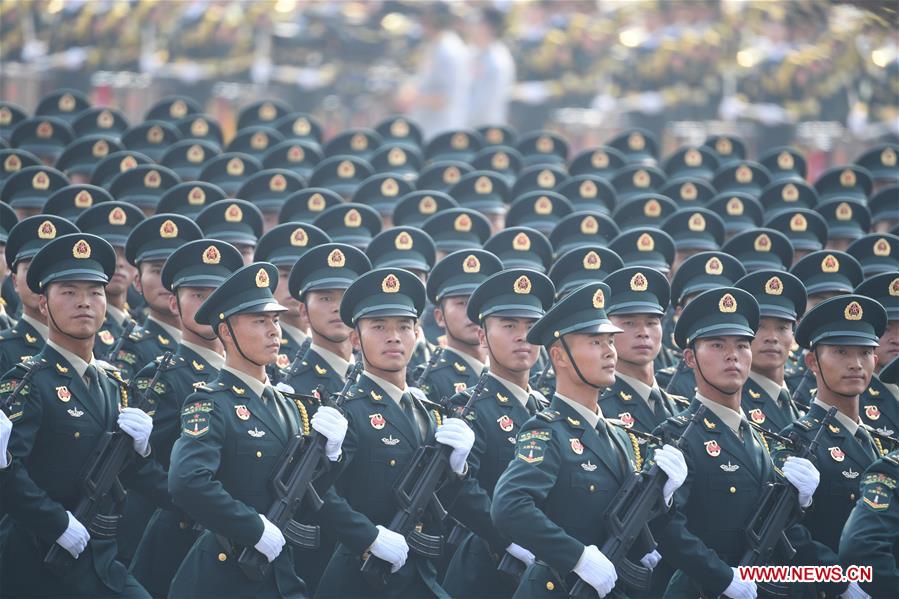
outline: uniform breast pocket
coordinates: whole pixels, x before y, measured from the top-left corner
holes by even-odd
[[[235,460],[230,469],[248,488],[258,489],[260,493],[267,494],[267,484],[270,480],[282,449],[279,443],[247,436],[247,438],[239,438],[235,445]]]

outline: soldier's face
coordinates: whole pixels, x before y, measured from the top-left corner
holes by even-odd
[[[696,341],[693,348],[684,350],[684,359],[687,365],[695,371],[697,384],[701,392],[706,382],[729,394],[738,393],[748,378],[752,360],[751,342],[749,338],[733,336],[700,339]]]
[[[447,331],[447,335],[467,345],[475,346],[480,345],[478,333],[479,326],[470,320],[466,314],[469,296],[455,296],[444,298],[440,303],[439,307],[435,307],[434,311],[436,324]]]
[[[652,362],[661,350],[662,328],[660,316],[649,314],[628,314],[630,315],[610,316],[611,322],[623,331],[615,337],[615,346],[619,360],[642,366]]]
[[[172,296],[171,292],[162,285],[161,278],[161,273],[164,262],[158,260],[141,262],[138,267],[138,276],[135,282],[136,288],[142,293],[150,308],[155,311],[161,313],[167,313],[173,316],[177,316],[177,312],[172,311],[171,306],[171,300]]]
[[[838,292],[832,292],[824,292],[813,294],[809,294],[807,301],[806,313],[810,311],[814,307],[823,301],[827,299],[841,295],[844,293]]]
[[[829,249],[841,251],[845,251],[851,244],[853,240],[849,238],[832,238],[827,240],[826,249]]]
[[[310,291],[305,294],[306,304],[300,303],[301,309],[307,316],[312,330],[334,343],[342,343],[348,339],[351,329],[342,322],[339,315],[339,309],[344,290],[329,290]]]
[[[586,380],[591,384],[602,387],[612,386],[615,380],[614,374],[618,355],[616,351],[617,341],[614,334],[610,333],[565,334],[565,340],[578,369]],[[550,348],[553,363],[559,377],[564,369],[571,381],[580,382],[571,360],[559,342]]]
[[[107,286],[106,291],[108,295],[120,295],[126,293],[128,288],[133,282],[137,274],[137,270],[125,259],[124,247],[115,246],[116,260],[116,268],[113,276]]]
[[[529,330],[534,323],[536,319],[522,318],[512,318],[488,316],[485,320],[485,326],[479,329],[479,338],[481,342],[489,350],[491,363],[497,362],[504,368],[513,372],[529,371],[537,361],[539,354],[539,346],[529,344],[526,338]]]
[[[230,320],[231,326],[237,339],[237,343],[245,356],[257,364],[270,364],[275,362],[280,349],[281,330],[279,322],[279,313],[252,313],[232,316]],[[227,355],[239,355],[226,325],[223,323],[219,325],[219,335],[224,340]]]
[[[878,365],[884,366],[899,355],[899,320],[892,320],[888,322],[884,335],[879,340],[880,345],[875,349],[875,353],[878,359]]]
[[[93,337],[102,325],[106,311],[106,296],[103,284],[79,281],[52,283],[47,289],[46,294],[40,296],[40,311],[46,317],[52,313],[54,321],[47,323],[52,327],[57,328],[68,335],[81,339],[88,339]]]
[[[181,287],[177,289],[177,301],[173,294],[171,302],[176,305],[172,306],[173,311],[178,310],[178,303],[180,303],[180,315],[182,326],[206,338],[213,338],[215,334],[211,325],[200,325],[195,320],[195,316],[199,308],[214,289],[201,287]]]
[[[769,317],[762,317],[759,322],[759,326],[754,339],[751,344],[752,354],[752,369],[762,373],[782,368],[788,359],[790,347],[793,343],[793,322],[784,319]]]
[[[359,321],[357,328],[351,332],[351,337],[354,348],[362,348],[367,367],[372,366],[377,370],[392,372],[396,372],[405,368],[411,358],[416,341],[417,327],[416,321],[407,317],[383,317],[379,318],[364,318]]]
[[[39,311],[40,299],[41,296],[32,292],[28,287],[26,282],[27,274],[31,260],[24,260],[16,263],[16,270],[12,275],[13,284],[18,295],[24,306],[36,313]]]
[[[823,345],[817,345],[816,351],[806,352],[806,364],[816,376],[819,393],[825,393],[828,387],[833,391],[839,394],[849,396],[858,395],[865,391],[870,383],[877,361],[874,347]],[[822,381],[822,370],[825,375]]]
[[[882,219],[874,222],[871,227],[872,233],[888,233],[897,224],[899,224],[899,221],[892,219]]]

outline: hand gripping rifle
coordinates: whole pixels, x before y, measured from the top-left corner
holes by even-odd
[[[418,448],[410,464],[398,481],[396,492],[396,497],[399,508],[389,524],[389,529],[404,536],[411,551],[425,558],[436,559],[441,556],[443,547],[443,535],[430,535],[419,530],[419,524],[426,511],[430,511],[440,522],[448,515],[436,495],[436,491],[450,470],[449,461],[452,448],[435,442]],[[361,568],[362,577],[373,589],[380,590],[386,588],[391,571],[391,564],[369,553]],[[489,376],[486,370],[481,375],[466,404],[457,415],[445,402],[442,407],[444,413],[463,418],[469,413],[474,402],[484,392]]]
[[[753,566],[768,565],[776,549],[779,545],[788,558],[792,558],[796,552],[788,540],[785,531],[797,518],[802,512],[798,502],[798,490],[788,482],[766,483],[764,493],[756,511],[751,518],[746,529],[748,548],[739,562],[739,566]],[[808,458],[816,452],[823,433],[829,424],[835,419],[837,408],[831,407],[821,421],[820,426],[810,443],[804,447],[797,457]],[[779,583],[759,582],[757,585],[761,595],[783,598],[789,597],[789,587]],[[788,440],[777,435],[777,439],[795,447],[799,446],[798,436],[794,435]]]
[[[122,333],[117,339],[114,345],[106,355],[104,360],[110,363],[114,360],[123,345],[125,340],[131,335],[137,324],[135,320],[131,319],[130,318]]]
[[[118,504],[126,498],[126,492],[118,477],[134,455],[133,439],[119,428],[114,431],[106,431],[101,437],[87,462],[81,477],[81,498],[72,513],[77,520],[85,525],[93,538],[102,539],[114,539],[121,515],[109,515],[99,513],[106,497],[111,495]],[[76,560],[59,545],[54,542],[42,562],[53,572],[61,573],[67,570]],[[142,393],[135,393],[137,400],[132,406],[146,411],[148,399],[160,376],[171,362],[173,355],[170,351],[164,354],[157,365],[153,376]],[[130,383],[128,387],[135,388]]]
[[[654,547],[655,543],[647,523],[669,509],[665,506],[662,490],[669,477],[655,463],[649,471],[633,473],[619,490],[609,505],[604,517],[605,525],[608,535],[600,550],[614,565],[621,581],[627,586],[636,590],[648,590],[651,583],[652,570],[629,560],[627,554],[639,538]],[[686,428],[673,445],[679,448],[708,410],[701,404],[692,415]],[[579,579],[573,586],[569,594],[571,599],[588,599],[596,597],[597,593],[590,585]]]
[[[318,526],[300,523],[294,517],[304,503],[313,511],[318,511],[324,503],[312,484],[325,468],[329,467],[325,449],[327,438],[314,431],[309,437],[299,433],[293,436],[282,452],[272,474],[270,486],[275,499],[264,516],[281,530],[286,540],[292,545],[305,549],[317,549],[320,544],[320,530]],[[238,566],[251,581],[263,581],[272,567],[267,558],[253,547],[242,547],[238,557]],[[345,401],[347,394],[361,371],[361,361],[354,365],[334,403],[334,407],[340,408]],[[294,399],[307,396],[290,393],[283,394]]]

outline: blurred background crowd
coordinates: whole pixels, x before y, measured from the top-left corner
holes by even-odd
[[[710,134],[740,135],[755,153],[790,143],[806,152],[812,174],[857,155],[862,148],[899,132],[899,36],[893,2],[701,0],[680,1],[602,0],[457,2],[274,0],[4,0],[0,12],[0,97],[29,108],[51,89],[66,87],[86,92],[94,105],[117,107],[131,122],[138,122],[158,100],[173,93],[194,98],[220,125],[226,142],[235,134],[238,111],[259,98],[277,98],[323,123],[325,139],[350,126],[368,126],[391,114],[407,114],[420,123],[427,138],[447,129],[507,123],[519,131],[550,129],[563,135],[577,152],[634,125],[648,130],[661,140],[664,153],[686,143],[698,144]]]

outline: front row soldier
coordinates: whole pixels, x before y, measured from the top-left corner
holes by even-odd
[[[442,418],[438,411],[426,407],[424,394],[420,390],[406,386],[406,370],[414,349],[419,318],[425,305],[425,286],[418,277],[403,269],[385,268],[370,271],[353,282],[343,295],[340,312],[341,319],[352,331],[353,346],[361,351],[364,369],[358,380],[349,391],[344,407],[349,426],[343,447],[344,455],[339,476],[333,489],[329,490],[320,514],[322,525],[333,527],[340,541],[320,581],[317,597],[448,597],[437,581],[434,560],[410,552],[406,537],[386,527],[399,508],[395,496],[396,484],[421,445],[435,442],[452,448],[449,464],[453,474],[441,490],[450,495],[458,485],[453,479],[468,475],[467,458],[474,441],[474,433],[460,418]],[[392,572],[386,589],[380,590],[368,585],[359,571],[366,556],[390,562]],[[439,535],[443,531],[442,523],[429,513],[418,528],[424,534]]]
[[[871,582],[858,584],[863,591],[873,597],[888,597],[895,594],[899,586],[899,448],[895,448],[892,452],[873,462],[860,478],[858,500],[843,528],[839,548],[839,558],[842,565],[866,565],[873,567],[874,577]],[[894,385],[899,382],[899,358],[895,358],[880,370],[881,382]]]
[[[616,360],[614,335],[620,331],[603,311],[610,292],[605,283],[589,283],[570,293],[550,309],[528,332],[528,342],[546,346],[556,374],[556,392],[549,407],[530,419],[518,433],[515,456],[497,482],[490,513],[500,534],[535,554],[536,559],[522,575],[515,597],[563,597],[578,577],[604,597],[616,587],[617,575],[615,566],[598,548],[609,535],[603,516],[619,487],[643,465],[636,438],[619,425],[609,423],[598,406],[598,391],[613,384]],[[667,445],[654,453],[656,462],[669,478],[663,489],[663,499],[669,506],[673,494],[687,476],[687,467],[679,450]],[[648,546],[641,560],[645,567],[654,567],[660,556]]]
[[[2,596],[146,596],[146,592],[115,558],[117,549],[114,531],[106,530],[102,537],[87,530],[94,522],[79,522],[73,514],[83,495],[82,473],[102,435],[117,429],[132,438],[134,451],[120,477],[124,486],[140,491],[162,506],[168,503],[164,474],[152,456],[149,440],[153,425],[151,416],[127,403],[132,396],[126,391],[117,371],[97,364],[92,355],[94,337],[104,320],[106,303],[103,288],[115,270],[115,252],[108,242],[92,235],[75,233],[58,237],[42,248],[32,260],[26,277],[30,291],[40,295],[40,310],[49,320],[49,338],[42,352],[6,373],[0,391],[0,402],[8,396],[30,369],[37,369],[9,406],[14,426],[8,448],[15,458],[4,481],[5,510],[12,520],[8,547],[2,562]],[[45,566],[42,560],[55,543],[76,560],[62,571]],[[114,517],[121,508],[111,495],[103,503],[100,513]]]
[[[136,376],[137,389],[145,390],[158,369],[162,370],[148,396],[155,408],[153,433],[150,440],[156,460],[168,471],[172,448],[181,431],[181,414],[183,403],[199,384],[207,384],[217,377],[225,362],[224,348],[211,326],[198,324],[195,319],[198,309],[214,290],[243,265],[243,258],[238,250],[226,242],[205,239],[186,243],[171,254],[163,266],[161,277],[163,287],[172,293],[170,301],[181,322],[182,338],[170,364],[160,365],[160,358],[144,367]],[[131,571],[140,583],[155,597],[166,596],[172,578],[197,536],[193,523],[184,513],[176,509],[160,509],[153,514],[144,530],[131,562]]]
[[[173,502],[205,529],[189,551],[171,583],[170,594],[176,597],[266,596],[305,597],[306,587],[295,571],[291,548],[285,549],[285,535],[263,515],[273,503],[271,477],[282,451],[296,434],[312,434],[302,411],[269,383],[264,367],[276,361],[280,348],[280,330],[277,316],[286,309],[276,302],[272,292],[278,281],[278,269],[270,263],[253,263],[236,271],[204,301],[194,317],[198,325],[211,326],[225,347],[226,360],[216,380],[196,387],[196,392],[186,399],[181,414],[181,434],[172,451],[168,480]],[[341,459],[341,446],[346,430],[346,421],[335,408],[320,407],[312,419],[310,428],[327,438],[325,452],[332,465]],[[237,558],[242,547],[251,547],[262,553],[272,565],[261,581],[251,581],[239,567]],[[330,470],[317,478],[316,489],[322,494],[334,479]]]
[[[752,295],[740,289],[724,287],[703,292],[687,305],[676,324],[674,337],[686,363],[694,371],[697,390],[688,410],[664,422],[655,434],[664,438],[680,436],[694,412],[704,405],[708,413],[680,445],[688,466],[688,477],[675,496],[675,511],[664,525],[654,530],[660,551],[677,570],[669,583],[665,597],[725,596],[737,599],[756,598],[756,583],[740,579],[736,567],[747,549],[745,527],[757,508],[767,483],[773,483],[777,475],[764,439],[750,425],[741,410],[741,392],[748,378],[752,356],[751,345],[759,320],[759,306]],[[792,458],[782,466],[784,478],[798,490],[800,507],[808,507],[818,482],[818,472],[807,459]],[[796,555],[797,564],[810,564],[803,555]],[[776,556],[777,561],[786,561],[786,556]]]
[[[876,362],[875,350],[886,326],[887,316],[884,307],[876,301],[864,296],[848,294],[825,300],[810,310],[801,321],[796,332],[797,343],[806,350],[805,365],[815,378],[817,393],[807,414],[783,430],[785,435],[795,433],[807,444],[816,433],[824,416],[831,407],[838,408],[835,421],[827,425],[814,456],[820,470],[820,491],[815,493],[813,506],[802,523],[811,536],[790,538],[797,551],[813,551],[813,564],[837,565],[840,536],[845,522],[860,495],[859,485],[862,474],[885,452],[882,443],[859,418],[859,397],[870,385]],[[845,599],[867,597],[855,581],[847,587],[845,583],[819,584],[819,590],[834,595],[842,593]],[[780,464],[790,453],[788,448],[779,445],[774,452],[775,463]]]
[[[514,441],[518,430],[546,404],[546,398],[528,386],[528,375],[532,364],[537,360],[539,348],[527,341],[528,331],[553,303],[554,286],[548,276],[526,269],[511,269],[497,273],[481,282],[467,300],[467,318],[480,324],[480,334],[488,348],[491,371],[483,390],[475,400],[467,419],[475,434],[475,443],[469,458],[470,475],[464,482],[451,508],[452,516],[472,531],[460,544],[450,562],[444,581],[444,587],[453,598],[511,596],[515,590],[516,581],[496,569],[505,553],[527,565],[534,561],[533,554],[498,532],[491,519],[490,508],[496,482],[514,455]],[[452,397],[453,404],[459,406],[467,404],[474,387]],[[465,279],[461,272],[448,280],[461,287]],[[450,255],[445,260],[456,257],[464,268],[465,252]],[[471,273],[467,276],[476,284],[477,274]]]

